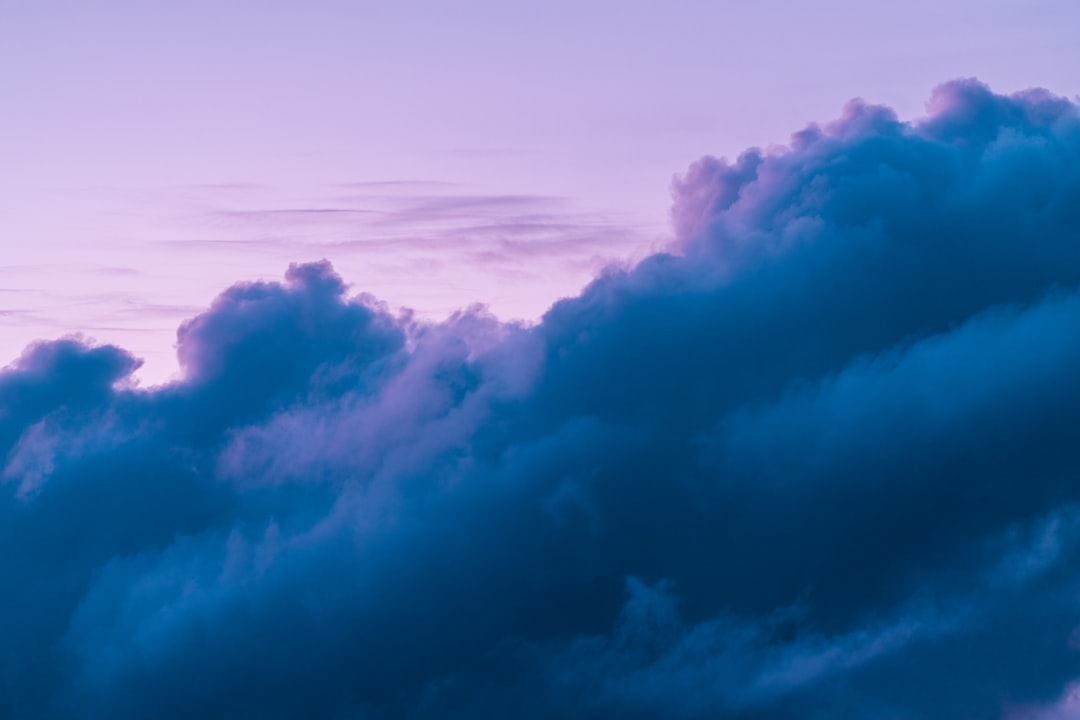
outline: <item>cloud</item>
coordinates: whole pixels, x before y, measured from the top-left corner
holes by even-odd
[[[632,231],[617,218],[574,210],[564,198],[526,195],[402,194],[399,189],[423,189],[415,183],[370,183],[358,189],[398,191],[381,194],[355,194],[329,199],[336,204],[317,207],[234,210],[215,210],[206,217],[214,226],[227,226],[233,231],[228,238],[175,241],[177,247],[198,248],[206,245],[244,247],[276,246],[294,252],[364,253],[368,260],[385,256],[384,262],[400,262],[400,257],[412,255],[444,264],[458,256],[475,266],[498,265],[501,273],[523,265],[524,261],[549,260],[562,261],[570,267],[594,262],[596,256],[627,246]],[[274,235],[238,241],[234,232],[257,229]]]
[[[799,131],[786,148],[747,152],[733,162],[705,157],[674,182],[674,245],[632,267],[608,267],[577,297],[557,302],[535,327],[505,324],[475,307],[435,325],[392,313],[368,295],[353,296],[327,262],[291,266],[283,283],[236,284],[177,331],[181,380],[145,391],[127,381],[139,361],[118,348],[71,339],[35,345],[0,376],[0,702],[5,717],[606,718],[1057,717],[1071,712],[1070,689],[1079,677],[1080,457],[1074,435],[1080,419],[1080,117],[1076,106],[1039,90],[1003,97],[974,81],[956,81],[934,91],[925,120],[901,123],[889,109],[852,102],[837,121]]]
[[[323,197],[283,201],[269,193],[240,196],[210,194],[203,205],[176,219],[183,232],[154,243],[159,251],[187,264],[192,255],[211,250],[222,263],[235,263],[234,277],[243,274],[271,280],[285,263],[301,258],[333,257],[338,270],[395,306],[405,301],[418,315],[430,320],[444,320],[452,310],[481,300],[502,318],[536,321],[554,298],[576,294],[611,257],[642,258],[665,240],[662,226],[632,223],[628,215],[578,207],[565,197],[535,195],[489,195],[463,192],[461,188],[415,183],[380,183],[349,189],[337,187]],[[150,359],[144,376],[156,369]]]

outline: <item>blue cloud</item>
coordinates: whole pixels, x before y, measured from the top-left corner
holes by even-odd
[[[183,380],[146,392],[125,382],[139,362],[120,349],[66,340],[36,345],[0,376],[0,711],[11,718],[386,718],[473,717],[658,718],[1010,717],[1017,709],[1052,705],[1079,676],[1080,578],[1080,381],[1080,116],[1076,105],[1038,90],[1004,97],[971,80],[935,90],[926,120],[903,123],[888,109],[853,101],[837,121],[797,132],[787,149],[697,162],[674,185],[675,244],[630,269],[609,268],[577,297],[557,302],[535,328],[502,324],[476,307],[434,326],[395,316],[367,296],[352,297],[327,263],[291,267],[284,282],[236,285],[178,331]]]

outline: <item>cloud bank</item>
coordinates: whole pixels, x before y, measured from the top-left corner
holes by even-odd
[[[610,268],[575,297],[560,301],[533,327],[507,325],[474,308],[438,325],[393,315],[370,296],[352,296],[327,262],[292,266],[283,283],[236,284],[177,332],[183,380],[147,391],[130,385],[138,361],[120,348],[63,340],[34,345],[0,377],[0,708],[4,718],[929,718],[1064,717],[1080,665],[1080,109],[1041,90],[1004,97],[971,80],[938,87],[925,120],[901,123],[889,109],[854,101],[833,123],[805,128],[782,149],[748,151],[733,162],[704,157],[673,184],[675,244],[631,268]]]

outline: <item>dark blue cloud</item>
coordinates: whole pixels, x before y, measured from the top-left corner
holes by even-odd
[[[36,345],[0,376],[0,679],[0,712],[11,718],[412,718],[477,717],[653,718],[1020,717],[1054,705],[1080,676],[1080,441],[1080,116],[1075,105],[1040,91],[1000,97],[972,80],[939,87],[922,122],[901,123],[889,109],[854,102],[832,123],[799,131],[785,151],[748,151],[733,163],[705,157],[674,183],[674,246],[630,269],[610,268],[577,297],[558,302],[535,328],[504,325],[475,308],[435,326],[393,316],[369,297],[352,297],[327,263],[291,267],[284,283],[236,285],[178,331],[183,380],[145,392],[126,382],[138,361],[119,349],[66,340]]]

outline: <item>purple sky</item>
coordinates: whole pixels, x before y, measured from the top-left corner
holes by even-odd
[[[167,5],[117,1],[8,0],[0,9],[0,240],[0,365],[12,359],[32,340],[75,332],[129,348],[144,359],[143,382],[161,381],[175,372],[175,328],[236,279],[279,278],[289,262],[327,257],[353,288],[436,319],[472,302],[486,302],[501,317],[536,318],[555,298],[576,292],[606,259],[635,258],[667,240],[670,178],[704,153],[732,156],[747,146],[769,144],[810,120],[829,120],[853,95],[892,105],[903,119],[921,115],[932,87],[948,78],[976,75],[1001,93],[1038,85],[1070,97],[1080,94],[1079,4],[1072,0],[874,3],[832,0],[820,2],[544,2],[529,5],[491,2],[190,2]]]

